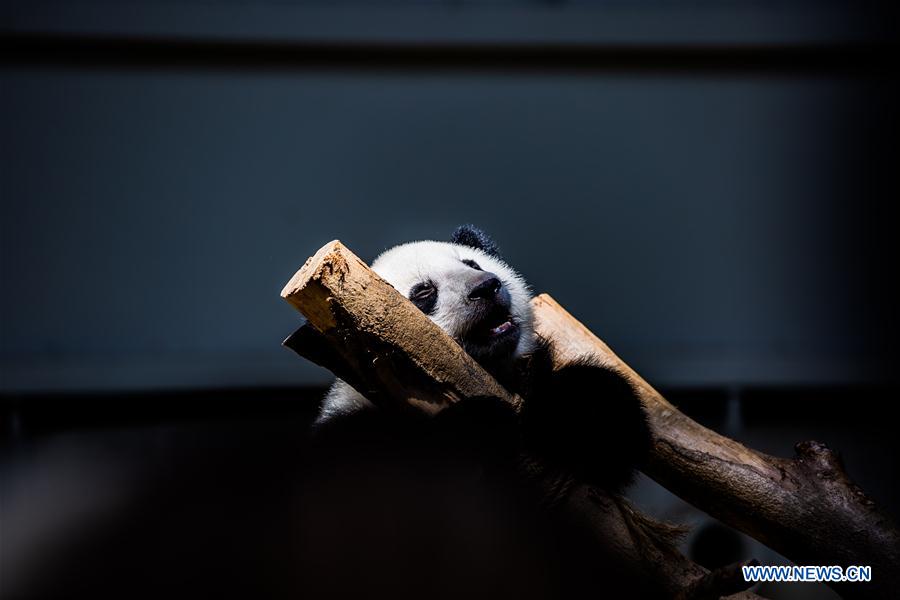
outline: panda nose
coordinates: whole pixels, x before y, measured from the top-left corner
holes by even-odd
[[[501,281],[496,276],[489,274],[481,281],[469,292],[468,296],[469,300],[492,299],[497,295],[501,288]]]

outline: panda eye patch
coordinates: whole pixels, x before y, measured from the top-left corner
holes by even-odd
[[[415,285],[412,289],[410,293],[410,298],[417,297],[426,297],[436,291],[434,285],[430,282],[424,282]]]
[[[473,260],[469,259],[465,259],[461,261],[461,262],[466,265],[473,269],[481,271],[482,269],[478,263]]]
[[[431,314],[436,306],[437,298],[437,287],[431,282],[424,282],[414,285],[409,294],[409,298],[420,310],[426,314]]]

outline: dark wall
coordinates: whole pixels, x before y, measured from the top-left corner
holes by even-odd
[[[82,37],[62,43],[16,34],[2,74],[2,283],[2,391],[247,386],[323,383],[328,375],[295,359],[278,346],[298,318],[277,296],[284,281],[324,242],[338,237],[367,260],[395,242],[444,237],[460,222],[475,222],[494,234],[510,262],[540,291],[548,290],[645,374],[663,385],[802,384],[860,383],[886,378],[896,351],[883,342],[893,330],[893,298],[885,284],[892,231],[885,207],[896,194],[896,90],[879,51],[784,50],[623,53],[601,49],[568,55],[493,54],[490,46],[463,55],[398,51],[382,59],[286,44],[282,58],[277,46],[184,46],[137,41],[92,50]]]

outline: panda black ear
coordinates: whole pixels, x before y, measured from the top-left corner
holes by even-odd
[[[472,225],[462,225],[455,230],[451,237],[451,242],[457,244],[467,246],[481,250],[489,255],[499,258],[499,249],[496,243],[482,230]]]

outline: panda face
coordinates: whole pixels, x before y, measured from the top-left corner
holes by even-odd
[[[372,264],[372,269],[409,299],[461,345],[473,358],[486,365],[507,361],[530,351],[534,345],[529,289],[521,277],[503,261],[479,249],[459,244],[422,240],[395,247],[380,255]]]

